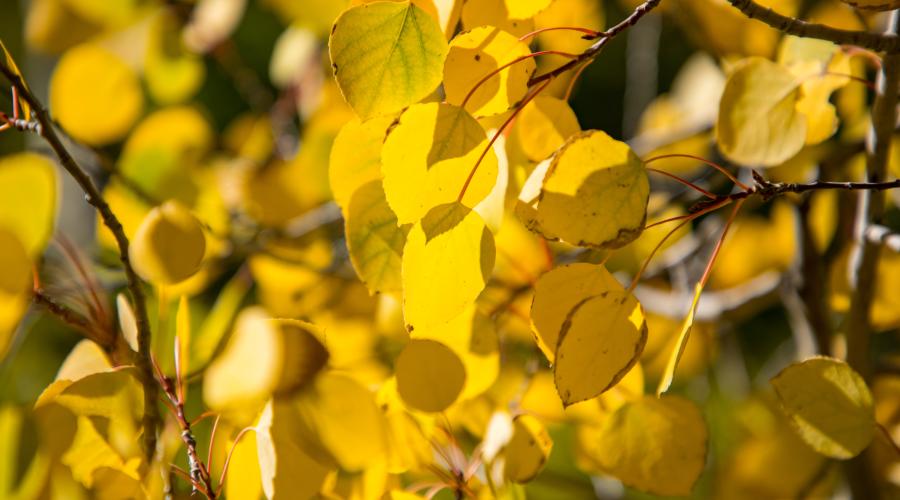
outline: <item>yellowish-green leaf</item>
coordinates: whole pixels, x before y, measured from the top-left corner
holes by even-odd
[[[643,163],[625,143],[613,139],[601,131],[587,131],[569,139],[556,154],[547,171],[537,203],[535,219],[522,221],[532,230],[551,240],[561,240],[574,245],[595,248],[617,248],[635,239],[642,232],[646,216],[649,193],[649,180]]]
[[[478,214],[458,203],[437,206],[411,229],[403,252],[402,263],[403,302],[405,325],[411,333],[416,328],[427,328],[445,323],[462,313],[464,309],[475,301],[489,279],[495,260],[494,238]]]
[[[550,362],[554,362],[560,332],[568,315],[575,307],[586,299],[607,292],[624,292],[623,288],[614,277],[603,266],[586,263],[574,263],[559,266],[542,275],[536,283],[531,312],[531,325],[538,346]]]
[[[523,151],[530,160],[541,161],[549,157],[573,135],[581,131],[580,126],[574,112],[567,102],[555,97],[539,96],[526,105],[520,113],[516,121],[515,130],[518,135]]]
[[[636,298],[627,291],[610,290],[582,301],[568,313],[560,331],[556,351],[556,361],[554,365],[554,378],[558,392],[565,406],[595,397],[611,388],[623,378],[639,359],[647,338],[647,329],[642,308]]]
[[[706,458],[708,433],[703,417],[695,404],[688,400],[675,396],[669,396],[659,399],[651,395],[624,405],[604,421],[595,445],[600,450],[596,458],[604,469],[627,485],[648,493],[667,496],[687,496],[703,470]]]
[[[191,328],[191,323],[190,304],[186,295],[182,295],[179,300],[178,308],[175,317],[175,342],[174,351],[177,355],[175,361],[179,374],[185,378],[190,371],[190,356],[192,335]]]
[[[376,405],[373,394],[354,380],[342,375],[325,372],[317,377],[312,385],[301,391],[291,400],[298,430],[296,436],[301,447],[313,458],[323,464],[333,463],[348,471],[358,471],[385,461],[387,453],[386,446],[387,425],[384,416]]]
[[[114,142],[124,137],[140,115],[143,107],[143,95],[137,75],[125,62],[98,44],[89,43],[67,50],[57,65],[50,82],[50,108],[61,126],[74,138],[87,144],[97,146]]]
[[[351,263],[359,276],[372,293],[401,291],[401,258],[409,226],[399,227],[396,216],[387,204],[380,180],[373,180],[356,190],[349,202],[345,222],[345,228]]]
[[[433,92],[440,82],[442,66],[448,50],[446,40],[440,26],[434,18],[411,2],[377,2],[347,9],[335,22],[329,42],[330,52],[335,78],[347,102],[362,119],[380,115],[396,113],[405,107],[421,100]]]
[[[325,481],[329,469],[311,458],[307,452],[301,447],[298,428],[293,409],[289,403],[271,399],[265,407],[257,425],[256,439],[259,467],[263,490],[268,499],[309,498],[317,493]]]
[[[310,382],[325,365],[328,359],[328,353],[315,334],[315,327],[307,323],[291,320],[270,320],[260,308],[252,308],[244,311],[238,316],[232,335],[222,354],[214,360],[205,373],[204,382],[204,398],[208,406],[215,409],[234,408],[247,404],[260,404],[274,394],[287,394]]]
[[[873,438],[876,425],[872,395],[863,378],[844,362],[836,359],[824,357],[816,357],[790,365],[773,378],[771,382],[785,410],[802,439],[818,452],[833,458],[846,459],[856,456],[867,447]]]
[[[384,188],[388,203],[401,224],[415,223],[435,206],[457,200],[480,157],[488,147],[488,138],[482,126],[464,109],[449,104],[427,103],[412,106],[400,116],[398,124],[389,132],[382,149],[382,172],[384,176]],[[498,164],[496,154],[490,149],[481,161],[470,182],[461,201],[466,207],[474,207],[490,193],[497,180]]]
[[[395,367],[397,382],[397,390],[402,399],[409,407],[426,412],[441,412],[455,402],[461,393],[465,383],[466,375],[465,367],[459,357],[447,346],[437,341],[428,339],[412,339],[397,358]]]
[[[786,68],[763,58],[751,58],[739,66],[728,78],[721,98],[716,131],[716,138],[720,151],[729,159],[739,164],[751,166],[776,166],[792,157],[806,144],[807,126],[806,116],[797,111],[796,107],[800,94],[800,81]]]
[[[370,119],[364,122],[354,119],[346,123],[336,137],[332,146],[329,163],[329,182],[334,200],[347,212],[351,198],[357,189],[371,181],[381,179],[381,155],[382,145],[389,127],[394,120],[391,116]]]
[[[551,452],[553,443],[543,423],[534,416],[524,414],[516,417],[513,421],[513,434],[504,451],[505,461],[504,474],[506,478],[512,481],[522,483],[530,481],[542,470]]]
[[[475,116],[486,116],[499,114],[507,110],[525,96],[528,90],[528,81],[537,67],[532,59],[527,59],[500,70],[499,68],[531,52],[527,44],[516,37],[498,28],[491,26],[482,26],[458,35],[451,41],[449,50],[444,67],[444,87],[448,103],[463,107]],[[475,85],[493,72],[493,76],[481,83],[476,90]],[[472,90],[476,91],[468,97]]]
[[[0,158],[0,227],[4,227],[16,234],[32,259],[42,252],[53,232],[57,208],[57,182],[55,166],[47,158],[33,153],[20,153]]]
[[[130,258],[136,272],[144,279],[158,285],[170,285],[186,280],[198,271],[206,250],[206,240],[203,229],[196,217],[182,205],[175,201],[169,201],[151,210],[138,228],[132,241]]]
[[[150,28],[144,62],[144,76],[149,92],[156,102],[162,104],[181,102],[191,98],[199,89],[205,76],[205,66],[201,58],[187,49],[183,40],[181,27],[174,13],[162,12],[153,20]]]
[[[257,432],[246,432],[237,443],[233,444],[234,448],[232,453],[226,478],[224,491],[227,498],[248,499],[258,499],[263,492],[258,454]],[[301,470],[295,470],[296,474]]]
[[[656,391],[657,396],[659,396],[668,390],[673,380],[676,369],[687,345],[694,318],[703,288],[702,283],[697,283],[695,287],[693,298],[687,314],[682,324],[675,344],[670,354],[665,368]]]

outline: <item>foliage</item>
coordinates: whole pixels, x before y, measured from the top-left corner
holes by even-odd
[[[11,90],[0,110],[0,498],[352,498],[356,499],[628,497],[821,498],[847,488],[856,499],[900,495],[900,355],[897,274],[900,267],[900,157],[896,132],[900,63],[897,2],[662,0],[602,2],[598,0],[185,0],[36,0],[0,20],[0,69]],[[46,85],[32,54],[56,57]]]

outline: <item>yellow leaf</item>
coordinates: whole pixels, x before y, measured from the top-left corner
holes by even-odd
[[[376,405],[373,394],[357,382],[345,376],[326,372],[317,377],[313,384],[298,393],[291,401],[298,429],[295,435],[302,448],[313,458],[323,464],[333,463],[348,471],[358,471],[385,461],[387,455],[386,422],[384,416]]]
[[[703,417],[695,404],[688,400],[675,396],[669,396],[659,399],[651,395],[624,405],[605,420],[594,444],[599,451],[596,458],[604,469],[627,485],[648,493],[667,496],[685,496],[690,494],[694,484],[703,470],[706,458],[708,434]]]
[[[677,339],[670,354],[655,394],[659,396],[668,390],[671,385],[676,369],[687,344],[694,319],[694,317],[703,288],[703,284],[698,282],[695,287],[693,298],[687,314],[681,325]]]
[[[447,102],[453,105],[462,106],[475,116],[488,116],[503,113],[523,98],[528,91],[528,81],[536,67],[533,59],[528,59],[518,62],[495,73],[500,67],[530,53],[528,45],[512,35],[498,28],[490,26],[482,26],[458,35],[451,41],[443,72]],[[465,102],[470,93],[481,80],[493,73],[495,74],[482,83]]]
[[[426,412],[441,412],[455,402],[462,392],[466,378],[465,368],[459,357],[447,346],[437,341],[428,339],[412,339],[397,358],[395,367],[397,382],[397,390],[402,399],[409,407]]]
[[[463,4],[461,18],[464,30],[471,30],[481,26],[493,26],[519,37],[534,30],[534,21],[530,19],[513,19],[510,15],[507,0],[466,0]]]
[[[332,146],[329,163],[329,181],[332,194],[337,204],[347,211],[353,194],[360,187],[370,182],[381,178],[381,155],[382,145],[389,127],[394,119],[388,116],[370,119],[364,122],[354,119],[346,123],[336,137]]]
[[[554,363],[559,336],[567,317],[572,310],[586,299],[608,292],[624,292],[623,288],[613,276],[603,266],[586,263],[574,263],[558,266],[540,277],[535,286],[535,292],[531,310],[532,329],[538,346],[550,362]]]
[[[130,258],[135,270],[143,279],[158,285],[170,285],[186,280],[198,271],[206,250],[206,241],[203,229],[198,220],[181,203],[170,201],[151,210],[141,223],[136,232],[130,248]]]
[[[442,66],[447,53],[447,44],[441,28],[433,17],[410,2],[378,2],[349,8],[335,21],[329,43],[331,59],[335,77],[347,102],[363,120],[378,115],[395,113],[429,95],[440,83]]]
[[[435,340],[450,348],[461,360],[465,369],[465,383],[459,399],[469,399],[487,391],[497,378],[500,369],[499,344],[496,328],[492,319],[479,311],[473,303],[460,315],[445,324],[426,329],[417,329],[409,335],[413,338]]]
[[[614,140],[602,131],[587,131],[569,139],[556,154],[547,171],[537,203],[536,220],[524,221],[529,228],[552,240],[559,239],[574,245],[596,248],[617,248],[635,239],[643,230],[649,193],[649,183],[643,163],[625,143]]]
[[[66,358],[56,375],[55,380],[61,380],[76,381],[93,374],[107,371],[112,369],[113,367],[103,350],[95,343],[87,339],[83,339],[75,346]]]
[[[137,328],[136,318],[128,298],[123,293],[119,293],[116,298],[117,314],[120,330],[126,342],[133,351],[138,352],[137,332]]]
[[[366,285],[371,293],[401,291],[401,258],[406,240],[407,226],[399,226],[395,215],[387,204],[380,180],[373,180],[356,190],[349,203],[345,219],[345,229],[350,260],[359,277]]]
[[[596,30],[602,30],[604,23],[604,13],[601,4],[593,0],[552,0],[548,7],[534,16],[535,29],[565,26],[576,26]],[[571,32],[559,30],[540,32],[538,39],[541,48],[547,50],[555,50],[572,53],[581,52],[592,43]]]
[[[328,359],[328,353],[316,336],[314,326],[300,321],[268,319],[260,307],[244,310],[237,318],[233,333],[222,354],[213,361],[205,373],[204,382],[204,399],[208,406],[218,409],[238,407],[245,404],[260,404],[273,394],[288,394],[309,383],[325,365]]]
[[[425,328],[445,323],[462,313],[464,309],[475,301],[489,279],[495,261],[495,250],[493,237],[478,214],[457,202],[435,207],[409,231],[402,259],[403,309],[407,330],[411,332],[416,328]]]
[[[7,228],[17,236],[29,255],[33,258],[41,253],[53,232],[57,209],[57,180],[55,166],[45,157],[32,153],[20,153],[0,158],[0,226]]]
[[[259,468],[263,491],[268,499],[300,498],[309,498],[315,495],[323,485],[329,469],[311,458],[301,446],[298,436],[301,431],[298,428],[294,413],[289,403],[271,399],[267,404],[257,424],[256,439]]]
[[[543,469],[553,447],[553,443],[546,429],[540,420],[530,415],[524,414],[516,417],[513,421],[513,434],[504,451],[505,461],[504,474],[507,479],[515,482],[522,483],[530,481]]]
[[[518,20],[528,19],[534,16],[552,4],[554,0],[504,0],[510,18]]]
[[[18,236],[0,225],[0,360],[2,360],[10,346],[18,324],[25,312],[30,301],[30,293],[32,286],[32,262]]]
[[[187,101],[199,90],[205,76],[205,66],[201,58],[187,49],[183,40],[181,27],[174,13],[163,11],[152,20],[144,60],[144,77],[150,94],[158,104],[166,104]]]
[[[387,421],[387,439],[388,445],[386,465],[389,473],[401,474],[412,469],[416,470],[433,460],[433,450],[429,439],[431,435],[430,430],[426,428],[429,421],[409,412],[397,391],[396,376],[386,380],[379,389],[375,400],[384,413]]]
[[[515,129],[524,152],[532,161],[541,161],[547,158],[566,142],[569,137],[581,131],[577,118],[567,102],[554,97],[538,96],[524,107],[517,118]]]
[[[384,188],[388,203],[401,224],[413,223],[419,220],[431,209],[443,203],[449,203],[457,199],[479,158],[488,146],[488,139],[482,126],[464,109],[449,104],[427,103],[412,106],[401,115],[398,123],[388,134],[382,150],[382,172],[384,176]],[[475,172],[461,202],[468,207],[474,207],[490,193],[498,177],[498,160],[492,149],[487,153]]]
[[[143,108],[143,96],[137,74],[119,58],[99,45],[89,42],[66,51],[56,67],[50,82],[50,108],[62,127],[75,139],[93,146],[98,146],[115,142],[123,137],[137,120]]]
[[[240,441],[234,444],[234,450],[230,461],[225,483],[224,491],[227,498],[242,499],[258,499],[263,492],[258,454],[257,433],[249,432],[242,436]],[[293,473],[298,473],[302,470],[295,469]]]
[[[554,367],[554,379],[564,406],[593,398],[610,389],[622,379],[639,359],[647,339],[647,330],[642,309],[636,298],[627,291],[609,290],[581,302],[568,313],[560,331],[556,351],[556,361]]]
[[[251,279],[242,272],[237,272],[220,291],[215,302],[204,319],[198,331],[192,337],[190,356],[190,365],[195,372],[206,367],[221,343],[237,314],[238,310],[251,286]]]
[[[792,73],[782,66],[762,58],[750,58],[733,71],[727,81],[721,99],[716,131],[716,138],[720,151],[729,159],[739,164],[751,166],[775,166],[793,157],[806,144],[807,126],[806,117],[797,111],[796,107],[800,94],[800,82]]]
[[[786,413],[803,440],[817,451],[832,458],[845,459],[854,457],[867,447],[873,438],[876,423],[872,396],[863,378],[843,361],[825,357],[816,357],[790,365],[770,380]]]
[[[186,295],[181,295],[178,306],[175,318],[175,340],[178,357],[174,360],[178,363],[179,372],[182,377],[186,377],[190,372],[190,362],[191,340],[192,335],[191,328],[191,323],[190,304]]]
[[[648,313],[647,317],[648,333],[648,340],[642,355],[641,363],[648,378],[657,381],[661,378],[671,353],[675,347],[683,318],[672,318]],[[688,379],[704,372],[713,360],[716,354],[717,344],[715,323],[698,323],[692,326],[690,338],[686,343],[686,348],[678,365],[676,373],[680,378]]]

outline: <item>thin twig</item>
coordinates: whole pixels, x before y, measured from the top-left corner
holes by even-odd
[[[769,8],[764,7],[751,0],[727,0],[749,18],[758,20],[775,29],[794,36],[819,39],[833,42],[840,45],[851,45],[866,48],[878,52],[896,53],[900,52],[900,38],[895,34],[880,34],[840,29],[821,24],[813,23],[782,15]]]
[[[575,58],[568,62],[546,73],[531,78],[528,83],[530,87],[552,79],[570,70],[583,63],[592,61],[601,51],[605,46],[611,40],[635,24],[645,15],[659,5],[662,0],[647,0],[637,7],[627,18],[611,28],[607,31],[598,33],[596,37],[600,39],[593,44]]]
[[[40,101],[32,94],[19,74],[11,68],[5,60],[0,59],[0,70],[32,109],[34,117],[41,126],[39,133],[54,151],[62,166],[79,185],[84,193],[86,202],[95,207],[105,225],[115,237],[127,281],[127,287],[133,303],[137,327],[138,355],[134,362],[140,373],[144,394],[144,413],[142,421],[144,453],[148,460],[152,458],[156,450],[157,430],[160,420],[157,402],[158,388],[154,379],[150,361],[150,344],[151,336],[149,319],[147,314],[144,293],[141,281],[131,265],[129,258],[129,242],[122,225],[91,178],[66,149],[56,132],[50,114]]]

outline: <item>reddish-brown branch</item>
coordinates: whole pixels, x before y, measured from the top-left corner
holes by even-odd
[[[520,37],[518,41],[526,41],[542,33],[552,31],[570,31],[579,32],[587,35],[586,39],[596,39],[603,35],[603,32],[599,32],[588,28],[565,26],[560,26],[556,27],[548,27],[535,30]]]

